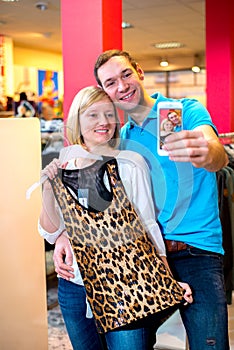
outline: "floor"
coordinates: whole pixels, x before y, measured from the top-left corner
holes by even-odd
[[[47,293],[48,313],[48,350],[73,350],[68,337],[59,307],[57,303],[57,286],[52,286],[54,287],[49,288]],[[176,314],[167,321],[164,325],[159,328],[157,335],[157,345],[155,349],[166,350],[186,350],[186,338],[184,329],[180,319],[179,314]],[[229,318],[230,350],[234,350],[234,305],[228,306]],[[234,294],[233,299],[234,301]]]
[[[48,289],[47,293],[48,323],[48,350],[72,350],[72,347],[70,341],[68,337],[64,323],[57,300],[57,287],[53,287]]]

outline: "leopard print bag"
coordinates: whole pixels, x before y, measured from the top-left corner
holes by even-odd
[[[97,328],[99,333],[104,333],[164,310],[182,302],[184,292],[180,286],[167,270],[150,239],[133,206],[128,199],[123,185],[118,173],[117,159],[111,159],[106,162],[106,169],[113,197],[109,206],[104,211],[89,210],[80,204],[63,184],[59,176],[55,177],[51,182],[55,196],[62,211],[66,229],[82,276],[87,295],[95,320]]]

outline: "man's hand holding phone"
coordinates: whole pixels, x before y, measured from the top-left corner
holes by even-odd
[[[202,131],[196,130],[185,130],[169,135],[165,140],[163,148],[167,153],[170,159],[174,161],[181,162],[190,162],[196,167],[203,167],[203,165],[207,163],[207,158],[209,154],[209,144]]]

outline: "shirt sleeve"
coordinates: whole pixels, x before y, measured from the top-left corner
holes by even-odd
[[[47,242],[51,244],[55,244],[55,243],[57,239],[65,229],[65,226],[61,210],[60,211],[60,207],[59,209],[60,219],[60,227],[54,233],[50,233],[45,230],[44,229],[41,225],[39,221],[38,219],[38,229],[39,233]]]
[[[185,130],[192,130],[201,125],[210,125],[214,130],[217,135],[217,129],[213,123],[210,115],[208,111],[200,102],[195,99],[191,99],[185,98],[180,101],[182,102],[184,107],[183,110],[184,110],[183,115],[183,126]]]
[[[119,167],[119,172],[128,197],[134,206],[148,233],[158,252],[162,256],[166,256],[165,246],[161,232],[159,226],[156,221],[155,217],[154,202],[153,204],[151,183],[149,170],[147,164],[142,156],[134,152],[128,151],[124,151],[124,158],[121,154],[119,158],[117,158]]]
[[[55,203],[56,207],[59,213],[60,219],[60,224],[59,229],[52,233],[50,233],[44,229],[41,225],[39,219],[38,222],[38,229],[39,233],[47,242],[54,245],[57,239],[62,233],[66,228],[65,229],[65,224],[63,218],[62,212],[57,202]],[[74,163],[75,162],[71,161],[67,164],[67,168],[70,169],[74,169]]]

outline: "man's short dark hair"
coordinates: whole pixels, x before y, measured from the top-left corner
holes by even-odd
[[[128,52],[120,50],[114,49],[112,50],[108,50],[104,52],[98,57],[94,66],[94,74],[98,85],[102,86],[102,84],[98,76],[98,69],[110,59],[113,57],[118,56],[122,56],[126,58],[136,71],[137,67],[137,63],[134,58],[132,58]]]

